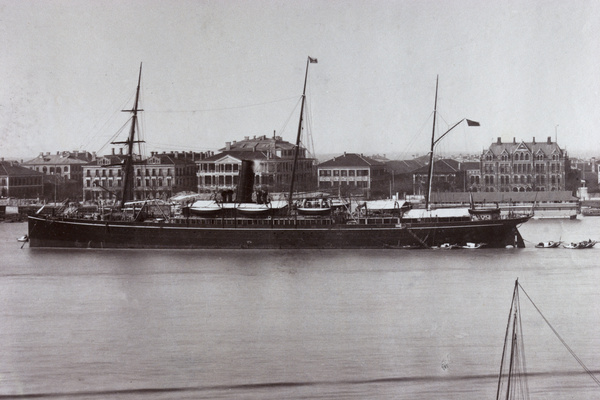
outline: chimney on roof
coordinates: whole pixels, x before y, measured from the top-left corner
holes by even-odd
[[[273,130],[273,139],[277,138],[276,137],[276,130]]]
[[[256,139],[256,135],[254,135],[253,139]]]
[[[45,154],[43,152],[40,152],[39,156],[41,157]]]
[[[502,144],[501,137],[498,137],[497,140],[497,144]]]
[[[343,156],[344,154],[344,158],[346,156],[346,152],[344,152]]]
[[[120,150],[119,153],[121,156],[123,153],[123,148],[118,149]]]
[[[533,142],[531,143],[536,144],[536,141],[534,136],[533,138]]]
[[[516,137],[513,137],[513,144],[516,144]]]
[[[249,136],[244,136],[244,140],[248,141],[249,140]]]
[[[60,152],[58,151],[57,150],[56,155],[60,155]]]
[[[112,150],[112,155],[115,155],[115,148],[110,149]]]
[[[551,144],[552,142],[551,138],[552,137],[548,136],[547,141],[548,144]]]
[[[231,149],[231,142],[226,142],[226,151],[232,150]]]

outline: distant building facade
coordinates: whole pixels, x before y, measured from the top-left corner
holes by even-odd
[[[434,161],[432,183],[432,192],[449,192],[464,191],[466,183],[466,171],[461,168],[461,163],[453,159],[440,159]],[[427,195],[428,188],[427,183],[430,169],[429,165],[425,165],[413,172],[413,193],[416,195]]]
[[[384,163],[362,155],[354,153],[344,153],[343,155],[333,158],[322,163],[317,166],[318,176],[318,189],[323,190],[360,193],[368,197],[375,196],[380,196],[389,193],[390,189],[392,175],[388,171]]]
[[[566,178],[566,172],[570,167],[567,153],[548,137],[545,142],[537,142],[534,137],[531,142],[517,142],[514,138],[512,143],[504,143],[500,138],[481,154],[481,173],[482,179],[479,187],[480,191],[491,192],[563,191],[565,190]]]
[[[139,157],[134,158],[134,175],[133,179],[134,191],[134,200],[157,199],[168,199],[178,192],[195,190],[196,174],[196,160],[206,157],[204,153],[184,152],[174,152],[164,153],[152,152],[150,157],[144,160]],[[118,200],[122,197],[124,180],[123,171],[126,156],[121,153],[117,154],[113,150],[112,154],[106,155],[98,158],[93,162],[84,167],[83,188],[84,201],[96,201],[102,199]]]
[[[233,189],[237,186],[239,172],[243,160],[250,160],[254,161],[255,184],[262,186],[271,191],[285,191],[289,189],[293,169],[295,145],[283,140],[278,136],[268,137],[263,135],[259,137],[246,137],[241,141],[227,142],[225,148],[220,149],[220,153],[208,157],[198,162],[197,187],[198,192],[211,192],[223,189]],[[295,184],[295,190],[310,190],[312,184],[314,188],[315,166],[315,159],[308,157],[306,149],[300,146],[296,165]]]
[[[21,166],[17,163],[13,161],[6,161],[2,160],[0,163],[0,197],[29,198],[39,198],[43,196],[43,174],[39,172]]]
[[[86,151],[63,151],[52,154],[50,152],[40,153],[36,158],[26,161],[22,165],[27,168],[43,173],[45,177],[46,194],[59,200],[63,200],[69,198],[73,200],[79,198],[82,192],[83,178],[83,167],[93,160],[94,155]]]

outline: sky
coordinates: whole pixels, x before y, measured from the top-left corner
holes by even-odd
[[[600,1],[561,1],[403,0],[250,1],[134,0],[71,1],[55,0],[0,0],[0,157],[28,160],[45,151],[84,150],[109,154],[112,140],[125,140],[128,127],[118,134],[130,115],[119,112],[132,106],[140,64],[142,72],[140,125],[146,151],[218,151],[226,142],[275,133],[295,143],[307,57],[319,59],[308,68],[306,117],[302,140],[316,155],[350,153],[379,154],[400,160],[428,153],[431,139],[436,82],[439,75],[437,135],[464,118],[480,121],[481,127],[469,127],[463,122],[437,144],[437,154],[480,153],[499,137],[504,141],[556,140],[572,156],[600,156],[597,130],[600,125],[600,23]]]

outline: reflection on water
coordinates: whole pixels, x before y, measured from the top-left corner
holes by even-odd
[[[0,248],[5,262],[0,274],[0,340],[2,344],[0,395],[32,395],[73,398],[213,399],[218,398],[272,399],[291,398],[360,399],[425,398],[468,399],[493,398],[513,285],[517,277],[560,334],[591,369],[599,369],[600,336],[595,329],[600,325],[598,250],[535,249],[531,246],[538,241],[600,239],[600,224],[588,219],[580,221],[531,221],[521,228],[530,249],[462,250],[267,251],[249,250],[140,251],[20,249],[15,239],[26,231],[25,224],[0,224]],[[596,398],[599,390],[560,344],[530,305],[522,301],[524,338],[531,392],[543,398]]]

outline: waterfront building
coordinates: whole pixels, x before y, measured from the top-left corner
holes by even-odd
[[[83,181],[83,167],[93,159],[94,155],[86,151],[60,151],[53,154],[46,152],[41,152],[37,157],[22,163],[22,166],[41,173],[45,175],[44,183],[46,187],[45,194],[53,199],[62,200],[69,198],[73,200],[81,197]]]
[[[387,171],[390,173],[392,181],[392,193],[405,194],[413,194],[414,187],[413,186],[413,172],[427,164],[428,157],[420,157],[409,160],[394,160],[386,161],[385,163]]]
[[[567,152],[559,147],[549,136],[545,142],[537,142],[535,138],[530,142],[517,142],[514,138],[512,143],[504,143],[500,138],[482,153],[480,162],[482,179],[481,191],[490,192],[498,191],[503,192],[552,191],[565,191],[566,170],[570,168]]]
[[[159,199],[165,200],[180,192],[195,190],[196,160],[201,159],[207,155],[203,153],[185,152],[152,152],[150,157],[144,160],[137,156],[134,161],[134,200]],[[123,187],[123,167],[126,156],[121,151],[117,155],[113,149],[111,154],[100,157],[84,167],[83,195],[85,201],[96,201],[101,199],[114,201],[121,198]]]
[[[4,161],[0,161],[0,197],[5,198],[9,197],[20,198],[38,198],[42,197],[44,192],[43,179],[43,173],[21,166],[16,161]]]
[[[432,180],[432,192],[447,192],[464,191],[466,183],[466,174],[465,170],[461,169],[461,163],[453,159],[440,159],[434,161]],[[429,165],[425,165],[413,172],[413,193],[416,195],[427,195],[427,181],[430,169]]]
[[[225,148],[220,149],[220,152],[197,162],[198,166],[197,179],[197,192],[203,193],[226,189],[235,189],[238,183],[238,175],[243,160],[250,160],[254,161],[255,184],[263,187],[271,191],[285,191],[289,189],[293,167],[295,145],[283,140],[278,136],[268,137],[264,135],[257,137],[246,137],[241,141],[227,142]],[[310,190],[314,187],[315,165],[316,160],[308,156],[307,150],[302,145],[299,149],[295,180],[295,190]]]
[[[350,193],[363,195],[367,197],[377,197],[389,194],[392,174],[388,172],[384,163],[365,156],[361,154],[351,153],[344,153],[343,155],[335,157],[322,163],[317,166],[318,176],[318,189],[325,191],[340,192],[344,194]]]

